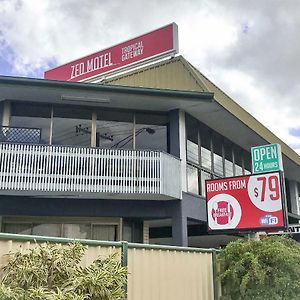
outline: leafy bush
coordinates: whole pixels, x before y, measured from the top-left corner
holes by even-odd
[[[24,253],[20,251],[11,255],[10,259],[7,265],[3,267],[1,274],[0,293],[0,299],[11,300],[91,300],[116,300],[125,299],[125,295],[124,286],[126,282],[127,274],[127,267],[122,267],[116,258],[116,253],[104,259],[98,259],[89,266],[84,268],[80,266],[80,262],[85,252],[86,248],[80,243],[73,243],[68,245],[50,244],[37,244],[34,248],[29,250]]]
[[[223,294],[222,299],[243,300],[253,299],[258,300],[262,299],[283,300],[287,299],[292,300],[300,300],[300,248],[298,243],[291,239],[283,237],[275,236],[264,238],[260,241],[244,241],[240,240],[229,243],[225,249],[219,254],[220,270],[219,276],[223,289]]]

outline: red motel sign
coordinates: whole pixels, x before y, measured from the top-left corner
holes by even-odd
[[[286,228],[284,212],[280,172],[262,174],[218,179],[206,181],[206,194],[207,206],[208,228],[209,232],[232,231],[254,231],[278,229]]]
[[[166,26],[127,41],[98,52],[57,67],[53,69],[46,71],[44,75],[45,79],[53,80],[72,81],[81,81],[85,79],[97,76],[115,70],[120,69],[126,66],[152,58],[178,52],[178,31],[176,23],[173,23]]]

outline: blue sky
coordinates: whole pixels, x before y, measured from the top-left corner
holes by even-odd
[[[19,76],[26,77],[39,78],[43,78],[44,76],[45,67],[43,66],[33,69],[34,70],[22,71],[20,72],[14,68],[14,58],[15,54],[13,50],[9,47],[4,45],[3,44],[1,48],[0,63],[0,68],[1,72],[0,75],[11,76]],[[57,66],[57,62],[51,59],[47,62],[47,66],[50,68]]]
[[[12,72],[12,66],[7,60],[5,56],[6,56],[6,52],[5,51],[3,55],[1,55],[0,60],[1,75],[13,75]]]
[[[12,63],[10,58],[13,56],[13,52],[6,44],[5,46],[5,41],[1,34],[1,30],[0,33],[0,50],[1,48],[0,57],[0,65],[1,75],[12,75],[13,64]]]
[[[290,0],[253,0],[249,1],[231,0],[190,0],[182,1],[176,0],[154,1],[126,0],[103,1],[93,0],[86,1],[70,0],[0,0],[0,75],[37,77],[42,78],[45,70],[97,51],[175,21],[179,28],[179,52],[195,66],[218,85],[238,103],[283,140],[300,153],[300,109],[298,97],[300,93],[300,44],[299,37],[300,19],[298,15],[300,8],[300,1]]]

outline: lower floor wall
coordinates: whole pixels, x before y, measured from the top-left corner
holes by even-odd
[[[148,245],[123,242],[106,242],[82,240],[80,241],[89,247],[82,263],[83,267],[88,265],[99,256],[104,257],[115,252],[119,252],[119,258],[128,268],[127,295],[127,300],[155,300],[159,299],[170,300],[180,300],[184,299],[195,300],[210,300],[217,299],[218,289],[216,278],[216,250],[163,246]],[[71,239],[29,236],[23,235],[16,235],[0,233],[0,267],[6,264],[8,257],[6,254],[13,252],[21,248],[25,250],[31,247],[35,247],[37,242],[69,243]]]
[[[75,239],[85,239],[111,241],[116,241],[125,240],[129,242],[149,243],[149,225],[145,222],[141,220],[126,219],[122,218],[94,217],[90,218],[84,217],[60,217],[38,216],[2,216],[0,219],[0,232],[7,233],[43,236],[60,237]]]
[[[125,240],[129,242],[147,243],[151,235],[152,224],[149,225],[150,233],[145,222],[158,220],[160,224],[159,227],[164,226],[165,219],[171,221],[166,225],[171,227],[171,239],[170,244],[176,246],[188,246],[188,226],[191,219],[198,224],[206,222],[205,203],[204,199],[190,195],[183,195],[183,199],[179,199],[164,201],[157,200],[117,199],[119,200],[76,198],[49,198],[38,196],[24,196],[0,195],[0,214],[3,218],[2,223],[3,227],[0,231],[11,233],[42,235],[59,237],[116,241],[121,240]]]

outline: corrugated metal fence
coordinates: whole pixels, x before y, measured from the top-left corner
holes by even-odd
[[[83,267],[89,264],[99,256],[104,257],[117,251],[120,255],[123,265],[128,265],[127,300],[180,300],[184,299],[193,300],[211,300],[218,299],[218,288],[216,278],[216,251],[212,249],[205,249],[136,244],[124,242],[110,242],[86,240],[80,240],[80,242],[88,246],[86,254],[82,262]],[[8,257],[6,254],[19,250],[20,248],[27,249],[35,246],[35,242],[69,243],[73,240],[62,238],[40,237],[32,236],[16,235],[0,233],[0,262],[1,266],[7,262]]]

